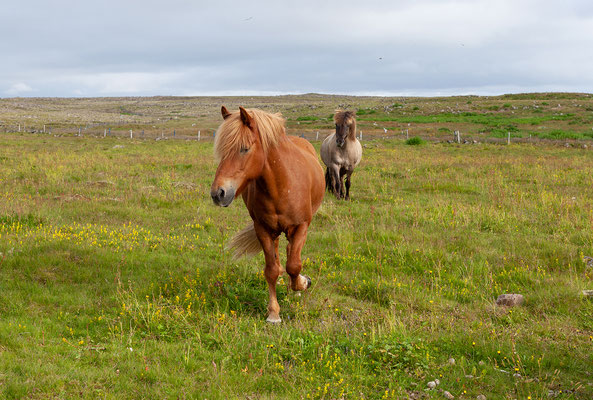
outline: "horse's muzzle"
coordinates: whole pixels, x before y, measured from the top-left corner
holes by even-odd
[[[223,207],[227,207],[231,204],[235,197],[235,191],[233,188],[229,188],[225,189],[221,187],[211,190],[211,196],[215,204]]]

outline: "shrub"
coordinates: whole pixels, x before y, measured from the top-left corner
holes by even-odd
[[[410,145],[422,145],[426,143],[426,141],[419,137],[413,137],[406,140],[405,144]]]
[[[376,112],[376,110],[367,108],[360,108],[362,109],[358,109],[356,114],[359,115],[375,114]]]

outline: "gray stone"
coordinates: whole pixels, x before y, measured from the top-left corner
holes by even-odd
[[[582,292],[583,296],[588,297],[593,297],[593,290],[582,290]]]
[[[509,306],[509,307],[521,305],[523,304],[525,299],[524,299],[523,295],[519,294],[502,294],[496,299],[496,304],[500,306]]]
[[[430,389],[434,389],[437,386],[435,382],[433,381],[431,381],[427,383],[427,387]]]
[[[478,400],[486,400],[486,396],[482,394],[479,395],[475,398]]]
[[[443,395],[445,398],[450,400],[455,398],[450,392],[446,391],[445,392],[444,390]]]
[[[450,358],[448,361],[449,364],[451,365],[455,365],[455,360],[454,358]]]

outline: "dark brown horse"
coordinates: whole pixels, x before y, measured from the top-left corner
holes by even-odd
[[[360,163],[362,156],[362,147],[356,136],[356,122],[355,113],[351,111],[336,111],[334,117],[335,127],[336,131],[325,139],[321,146],[321,158],[327,167],[325,176],[326,186],[338,199],[345,198],[347,201],[350,197],[351,176],[356,166]],[[345,190],[343,181],[345,175]]]
[[[306,290],[311,284],[311,279],[300,274],[302,266],[301,253],[312,218],[322,202],[324,193],[324,181],[323,170],[312,145],[304,139],[286,135],[283,118],[278,114],[270,114],[260,110],[239,108],[238,112],[231,113],[223,106],[221,110],[224,120],[216,132],[215,141],[215,153],[220,162],[211,188],[211,196],[215,204],[226,207],[237,197],[241,195],[253,221],[233,238],[230,244],[236,256],[257,253],[263,249],[265,257],[265,277],[269,286],[268,322],[276,323],[281,321],[276,293],[276,281],[283,272],[279,259],[278,247],[280,234],[284,233],[288,241],[286,268],[293,290]]]

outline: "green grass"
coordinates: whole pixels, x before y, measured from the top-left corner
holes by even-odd
[[[300,116],[295,119],[298,121],[316,121],[320,119],[320,117],[314,116]]]
[[[419,137],[414,137],[407,139],[405,142],[406,145],[421,145],[426,144],[426,141]]]
[[[455,114],[451,113],[446,113],[427,115],[396,116],[374,117],[369,120],[378,121],[392,121],[406,123],[468,123],[495,126],[503,124],[537,125],[547,121],[563,121],[571,119],[575,115],[569,114],[556,114],[534,117],[516,117],[503,114],[475,113],[476,112],[464,112]],[[362,117],[359,120],[365,121],[370,119]]]
[[[279,285],[282,325],[265,324],[267,295],[262,255],[233,262],[223,246],[250,218],[241,200],[224,209],[213,206],[208,191],[216,168],[211,142],[151,141],[81,138],[47,138],[27,135],[0,138],[0,398],[325,398],[443,398],[437,390],[425,390],[427,382],[439,378],[441,387],[460,399],[497,398],[546,399],[550,390],[560,399],[588,399],[592,397],[593,302],[582,297],[581,289],[592,289],[593,273],[582,261],[583,255],[593,255],[591,224],[593,217],[593,152],[542,145],[407,146],[401,141],[366,141],[362,162],[352,177],[351,202],[339,201],[328,195],[313,221],[303,253],[305,273],[313,278],[311,290],[300,295],[288,291],[286,276]],[[528,299],[523,307],[508,309],[493,305],[498,294],[520,292]]]

